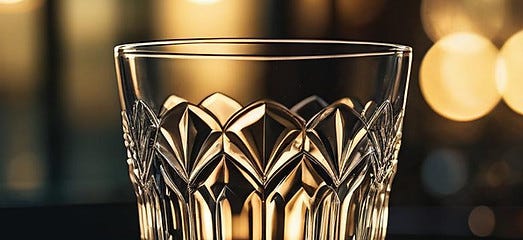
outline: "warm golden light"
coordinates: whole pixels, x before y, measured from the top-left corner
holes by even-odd
[[[249,237],[249,220],[248,215],[240,215],[236,216],[232,216],[232,226],[234,226],[234,230],[232,234],[233,239],[248,239]]]
[[[229,200],[226,198],[217,203],[217,209],[219,209],[218,217],[220,218],[220,223],[224,225],[225,226],[233,226],[233,220],[231,206]],[[226,228],[228,227],[224,228],[223,228],[221,232],[221,236],[218,237],[221,239],[232,239],[232,227]]]
[[[0,13],[12,13],[27,12],[35,9],[42,5],[43,0],[0,0]]]
[[[234,96],[239,102],[244,104],[255,100],[255,98],[260,97],[259,94],[255,94],[259,88],[261,81],[261,69],[254,64],[244,61],[219,61],[203,59],[201,60],[194,60],[187,62],[182,62],[178,63],[179,68],[173,69],[174,73],[184,78],[176,82],[169,81],[169,78],[161,82],[162,88],[168,91],[183,91],[184,98],[192,102],[198,102],[205,98],[209,93],[220,92],[230,96]],[[207,71],[201,71],[204,67]]]
[[[162,39],[183,38],[206,37],[243,36],[255,36],[263,26],[262,16],[264,14],[261,1],[254,0],[224,1],[214,0],[213,4],[199,4],[204,2],[209,3],[213,0],[160,0],[154,2],[153,8],[154,14],[153,19],[155,22],[154,26],[155,38]]]
[[[110,114],[117,106],[113,100],[114,94],[107,81],[114,73],[110,67],[111,63],[110,53],[105,50],[114,46],[118,33],[119,8],[116,0],[68,0],[60,4],[58,19],[63,19],[60,23],[61,33],[61,46],[68,50],[63,52],[63,62],[62,69],[63,79],[67,79],[62,84],[64,101],[66,116],[76,129],[84,129],[102,126],[108,122]],[[84,111],[87,109],[97,109],[97,111]]]
[[[41,11],[31,11],[9,12],[9,14],[3,14],[5,9],[5,11],[14,10],[14,7],[21,7],[22,3],[18,4],[0,5],[0,87],[3,91],[2,93],[3,101],[10,101],[17,104],[18,108],[20,108],[33,98],[27,97],[33,95],[35,90],[37,92],[39,76],[39,65],[41,61],[42,49],[44,44],[41,40],[45,33],[42,30],[40,23],[41,15]]]
[[[260,5],[258,1],[254,0],[228,1],[216,1],[212,4],[194,4],[203,2],[202,0],[162,0],[155,2],[155,20],[157,28],[155,34],[157,38],[212,37],[235,36],[254,36],[261,31],[261,15],[263,11],[258,10]],[[179,63],[185,67],[179,67],[176,73],[191,81],[183,81],[176,83],[179,89],[183,89],[185,98],[191,101],[199,101],[212,92],[219,91],[232,96],[237,96],[237,100],[244,101],[252,100],[246,98],[257,86],[252,82],[256,82],[256,71],[249,64],[231,61],[220,61],[202,60],[189,63]],[[230,46],[221,44],[211,44],[209,45],[198,45],[198,51],[221,53],[229,53],[238,49],[229,49]],[[171,91],[175,90],[172,81],[161,81],[165,88]],[[198,52],[193,49],[186,49],[190,52]],[[201,71],[204,67],[208,71]],[[204,2],[211,2],[208,0],[203,0]]]
[[[515,33],[523,29],[523,16],[521,13],[521,9],[523,9],[523,1],[517,0],[509,0],[506,7],[507,9],[506,13],[504,17],[503,26],[497,34],[495,39],[496,43],[503,43]]]
[[[507,10],[507,4],[506,0],[477,0],[473,1],[469,0],[423,0],[421,6],[421,17],[424,29],[428,36],[434,41],[436,41],[450,34],[460,32],[471,32],[479,34],[491,39],[500,31],[504,24],[504,20]]]
[[[520,31],[508,39],[500,51],[500,56],[502,64],[500,66],[502,75],[500,77],[500,81],[504,82],[505,86],[503,90],[503,98],[507,105],[516,112],[523,115],[523,31]]]
[[[506,64],[504,58],[500,56],[499,55],[496,64],[496,82],[498,90],[498,92],[502,95],[504,94],[507,84],[507,77]]]
[[[260,1],[254,0],[226,1],[219,1],[211,5],[198,4],[187,0],[162,0],[155,2],[155,22],[154,26],[158,27],[155,31],[156,38],[179,38],[241,36],[254,36],[261,31],[262,22],[261,18]],[[198,102],[212,93],[219,92],[232,96],[244,104],[254,100],[252,94],[258,87],[260,67],[252,63],[237,61],[216,61],[203,59],[191,61],[180,61],[172,74],[179,74],[184,81],[173,82],[167,75],[165,81],[161,81],[162,88],[169,92],[183,91],[183,97],[189,101]],[[247,53],[256,51],[256,45],[234,46],[226,44],[195,44],[194,47],[186,45],[184,51],[194,53]]]
[[[24,0],[0,0],[0,4],[14,4],[22,2]]]
[[[305,230],[307,229],[307,222],[303,216],[305,216],[307,211],[310,211],[310,207],[308,206],[309,198],[304,190],[300,189],[290,200],[285,208],[286,215],[289,218],[285,218],[285,227],[284,240],[304,239]]]
[[[496,64],[498,60],[498,50],[488,39],[472,33],[457,33],[448,36],[435,43],[423,59],[420,71],[420,85],[424,98],[434,111],[449,119],[459,121],[470,121],[481,117],[488,113],[499,101],[501,97],[497,89],[496,74]]]
[[[189,0],[192,2],[199,4],[212,4],[217,2],[220,0]]]

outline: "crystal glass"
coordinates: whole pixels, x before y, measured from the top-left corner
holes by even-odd
[[[392,44],[320,40],[217,39],[190,39],[119,45],[114,49],[122,113],[124,139],[130,176],[137,198],[142,239],[366,239],[384,239],[387,225],[388,201],[392,181],[396,171],[411,60],[411,47]]]

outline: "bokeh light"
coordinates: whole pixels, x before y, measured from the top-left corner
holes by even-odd
[[[24,0],[0,0],[0,4],[14,4],[22,2]]]
[[[264,14],[261,1],[253,0],[229,1],[218,1],[212,5],[206,4],[197,4],[193,1],[183,0],[162,0],[155,1],[153,7],[156,14],[153,18],[155,25],[154,34],[156,38],[164,39],[181,38],[234,36],[255,36],[263,31],[262,15]],[[192,102],[198,102],[212,93],[218,91],[235,97],[243,103],[253,101],[247,97],[258,87],[252,83],[257,81],[259,69],[254,64],[238,61],[215,61],[203,59],[195,61],[180,61],[177,68],[173,69],[173,74],[178,74],[189,81],[160,81],[161,88],[170,93],[175,92],[174,89],[184,89],[183,97]],[[226,44],[210,44],[203,47],[199,45],[200,51],[217,52],[255,51],[255,46],[244,46],[249,49],[232,48]],[[248,79],[251,81],[241,81],[237,79]],[[186,49],[191,52],[195,52],[194,49]],[[201,71],[204,67],[208,71]],[[166,75],[164,79],[171,79]]]
[[[453,194],[460,190],[466,183],[468,176],[468,171],[467,164],[462,154],[456,151],[448,149],[441,149],[432,151],[423,162],[421,174],[422,182],[426,191],[436,196],[441,196]]]
[[[507,10],[507,0],[423,0],[421,6],[421,18],[424,29],[428,36],[434,41],[436,41],[450,34],[461,32],[471,32],[476,33],[491,39],[494,38],[503,26],[504,20]]]
[[[220,0],[189,0],[189,1],[199,4],[212,4],[217,2]]]
[[[488,113],[499,101],[501,97],[497,88],[496,75],[496,64],[498,60],[498,50],[488,39],[472,33],[455,33],[443,38],[434,44],[423,59],[420,70],[420,87],[426,101],[435,112],[449,119],[459,121],[470,121],[481,117]]]
[[[505,86],[503,90],[503,98],[509,107],[520,114],[523,114],[523,31],[520,31],[509,38],[503,46],[500,52],[501,63],[500,68],[502,68],[501,72],[500,81],[504,82]]]
[[[506,161],[500,160],[502,161],[497,161],[493,163],[489,166],[487,171],[485,175],[485,179],[487,184],[492,187],[497,187],[501,186],[509,181],[511,177],[511,172],[510,167]]]
[[[370,23],[382,12],[384,6],[385,0],[336,0],[336,10],[338,15],[340,19],[339,23],[345,27],[360,27]]]
[[[20,98],[20,95],[27,94],[37,88],[38,84],[37,80],[38,78],[39,64],[43,43],[41,39],[44,35],[39,24],[40,20],[40,11],[25,11],[8,14],[2,14],[3,8],[8,5],[0,5],[0,90],[3,90],[2,97],[6,97],[14,103],[20,104],[30,99],[27,98]]]
[[[503,26],[497,34],[495,39],[496,43],[502,44],[504,42],[509,38],[515,33],[522,29],[523,29],[523,16],[521,13],[521,9],[523,9],[523,1],[517,0],[503,0],[507,2],[506,7],[506,11],[503,22]]]
[[[43,0],[0,0],[0,13],[15,13],[26,12],[31,11],[36,9],[42,5]]]
[[[496,221],[494,212],[489,207],[485,206],[479,206],[474,208],[471,212],[469,216],[468,223],[470,230],[474,235],[481,237],[485,237],[489,236],[493,233],[495,226]]]
[[[72,125],[76,130],[85,129],[92,129],[107,124],[107,116],[113,117],[112,113],[118,106],[114,99],[113,85],[106,84],[108,80],[115,75],[113,70],[104,66],[111,64],[110,54],[103,50],[113,47],[118,34],[117,24],[119,19],[118,10],[118,1],[114,0],[69,0],[61,3],[59,19],[64,19],[60,22],[60,26],[63,31],[61,44],[65,50],[62,54],[63,78],[67,80],[62,83],[63,90],[60,94],[67,100],[63,101],[66,117],[71,120]],[[97,111],[85,111],[85,109],[97,109]]]
[[[8,189],[12,191],[23,192],[34,191],[39,189],[43,185],[45,176],[45,167],[44,163],[35,153],[31,152],[24,152],[16,154],[13,158],[8,159],[6,165],[5,171],[6,176],[5,183]]]
[[[330,9],[330,1],[304,0],[290,0],[290,23],[291,29],[293,33],[299,36],[322,36],[328,28],[329,21],[331,16]]]
[[[203,2],[208,2],[211,0],[159,0],[152,2],[153,20],[153,26],[154,38],[161,39],[208,37],[213,37],[236,36],[236,37],[247,36],[253,37],[258,35],[263,25],[262,18],[265,14],[262,2],[255,0],[227,1],[216,1],[211,4],[200,4]]]
[[[507,86],[507,77],[506,64],[504,58],[499,55],[496,64],[496,82],[498,90],[498,92],[502,95],[503,95]]]

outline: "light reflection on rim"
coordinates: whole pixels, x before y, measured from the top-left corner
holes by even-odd
[[[260,61],[267,60],[304,60],[319,59],[342,58],[379,56],[396,55],[402,55],[407,56],[411,54],[411,47],[395,44],[370,42],[332,40],[318,40],[296,39],[245,39],[225,38],[221,39],[186,39],[157,41],[138,43],[132,43],[119,45],[114,48],[115,56],[139,57],[160,58],[211,59],[249,60],[256,60]],[[181,53],[158,50],[145,50],[139,48],[164,46],[173,45],[196,44],[207,44],[205,43],[226,44],[279,44],[277,43],[286,44],[290,43],[303,44],[339,44],[366,47],[383,47],[383,49],[363,49],[363,52],[353,53],[326,54],[285,56],[279,55],[266,55],[232,54],[221,54]]]

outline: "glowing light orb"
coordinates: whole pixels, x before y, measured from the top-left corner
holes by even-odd
[[[466,183],[468,177],[467,164],[463,155],[459,152],[447,149],[438,149],[431,152],[423,162],[421,174],[422,182],[426,191],[436,196],[442,196],[454,194],[460,190]]]
[[[495,215],[491,208],[484,206],[479,206],[474,208],[471,212],[469,216],[468,223],[470,229],[473,234],[480,237],[486,237],[492,234],[494,230],[495,224]]]
[[[496,64],[498,60],[498,50],[488,39],[472,33],[456,33],[448,36],[435,43],[425,56],[422,62],[420,70],[420,88],[425,99],[432,109],[439,114],[449,119],[457,121],[470,121],[482,117],[494,108],[501,98],[496,81]]]
[[[220,0],[188,0],[191,2],[199,4],[212,4],[217,2]]]
[[[523,31],[520,31],[508,39],[502,48],[500,52],[501,63],[500,68],[504,68],[500,70],[501,74],[499,82],[504,82],[505,87],[503,89],[503,98],[507,105],[516,112],[523,115]]]
[[[44,0],[0,0],[0,13],[22,13],[31,11],[41,6],[43,1]]]
[[[0,4],[14,4],[22,2],[24,0],[0,0]]]
[[[421,6],[420,13],[423,26],[426,33],[434,42],[448,35],[459,32],[473,32],[487,37],[491,39],[494,38],[504,25],[504,19],[507,12],[507,4],[506,0],[477,0],[473,1],[467,0],[423,0]]]

